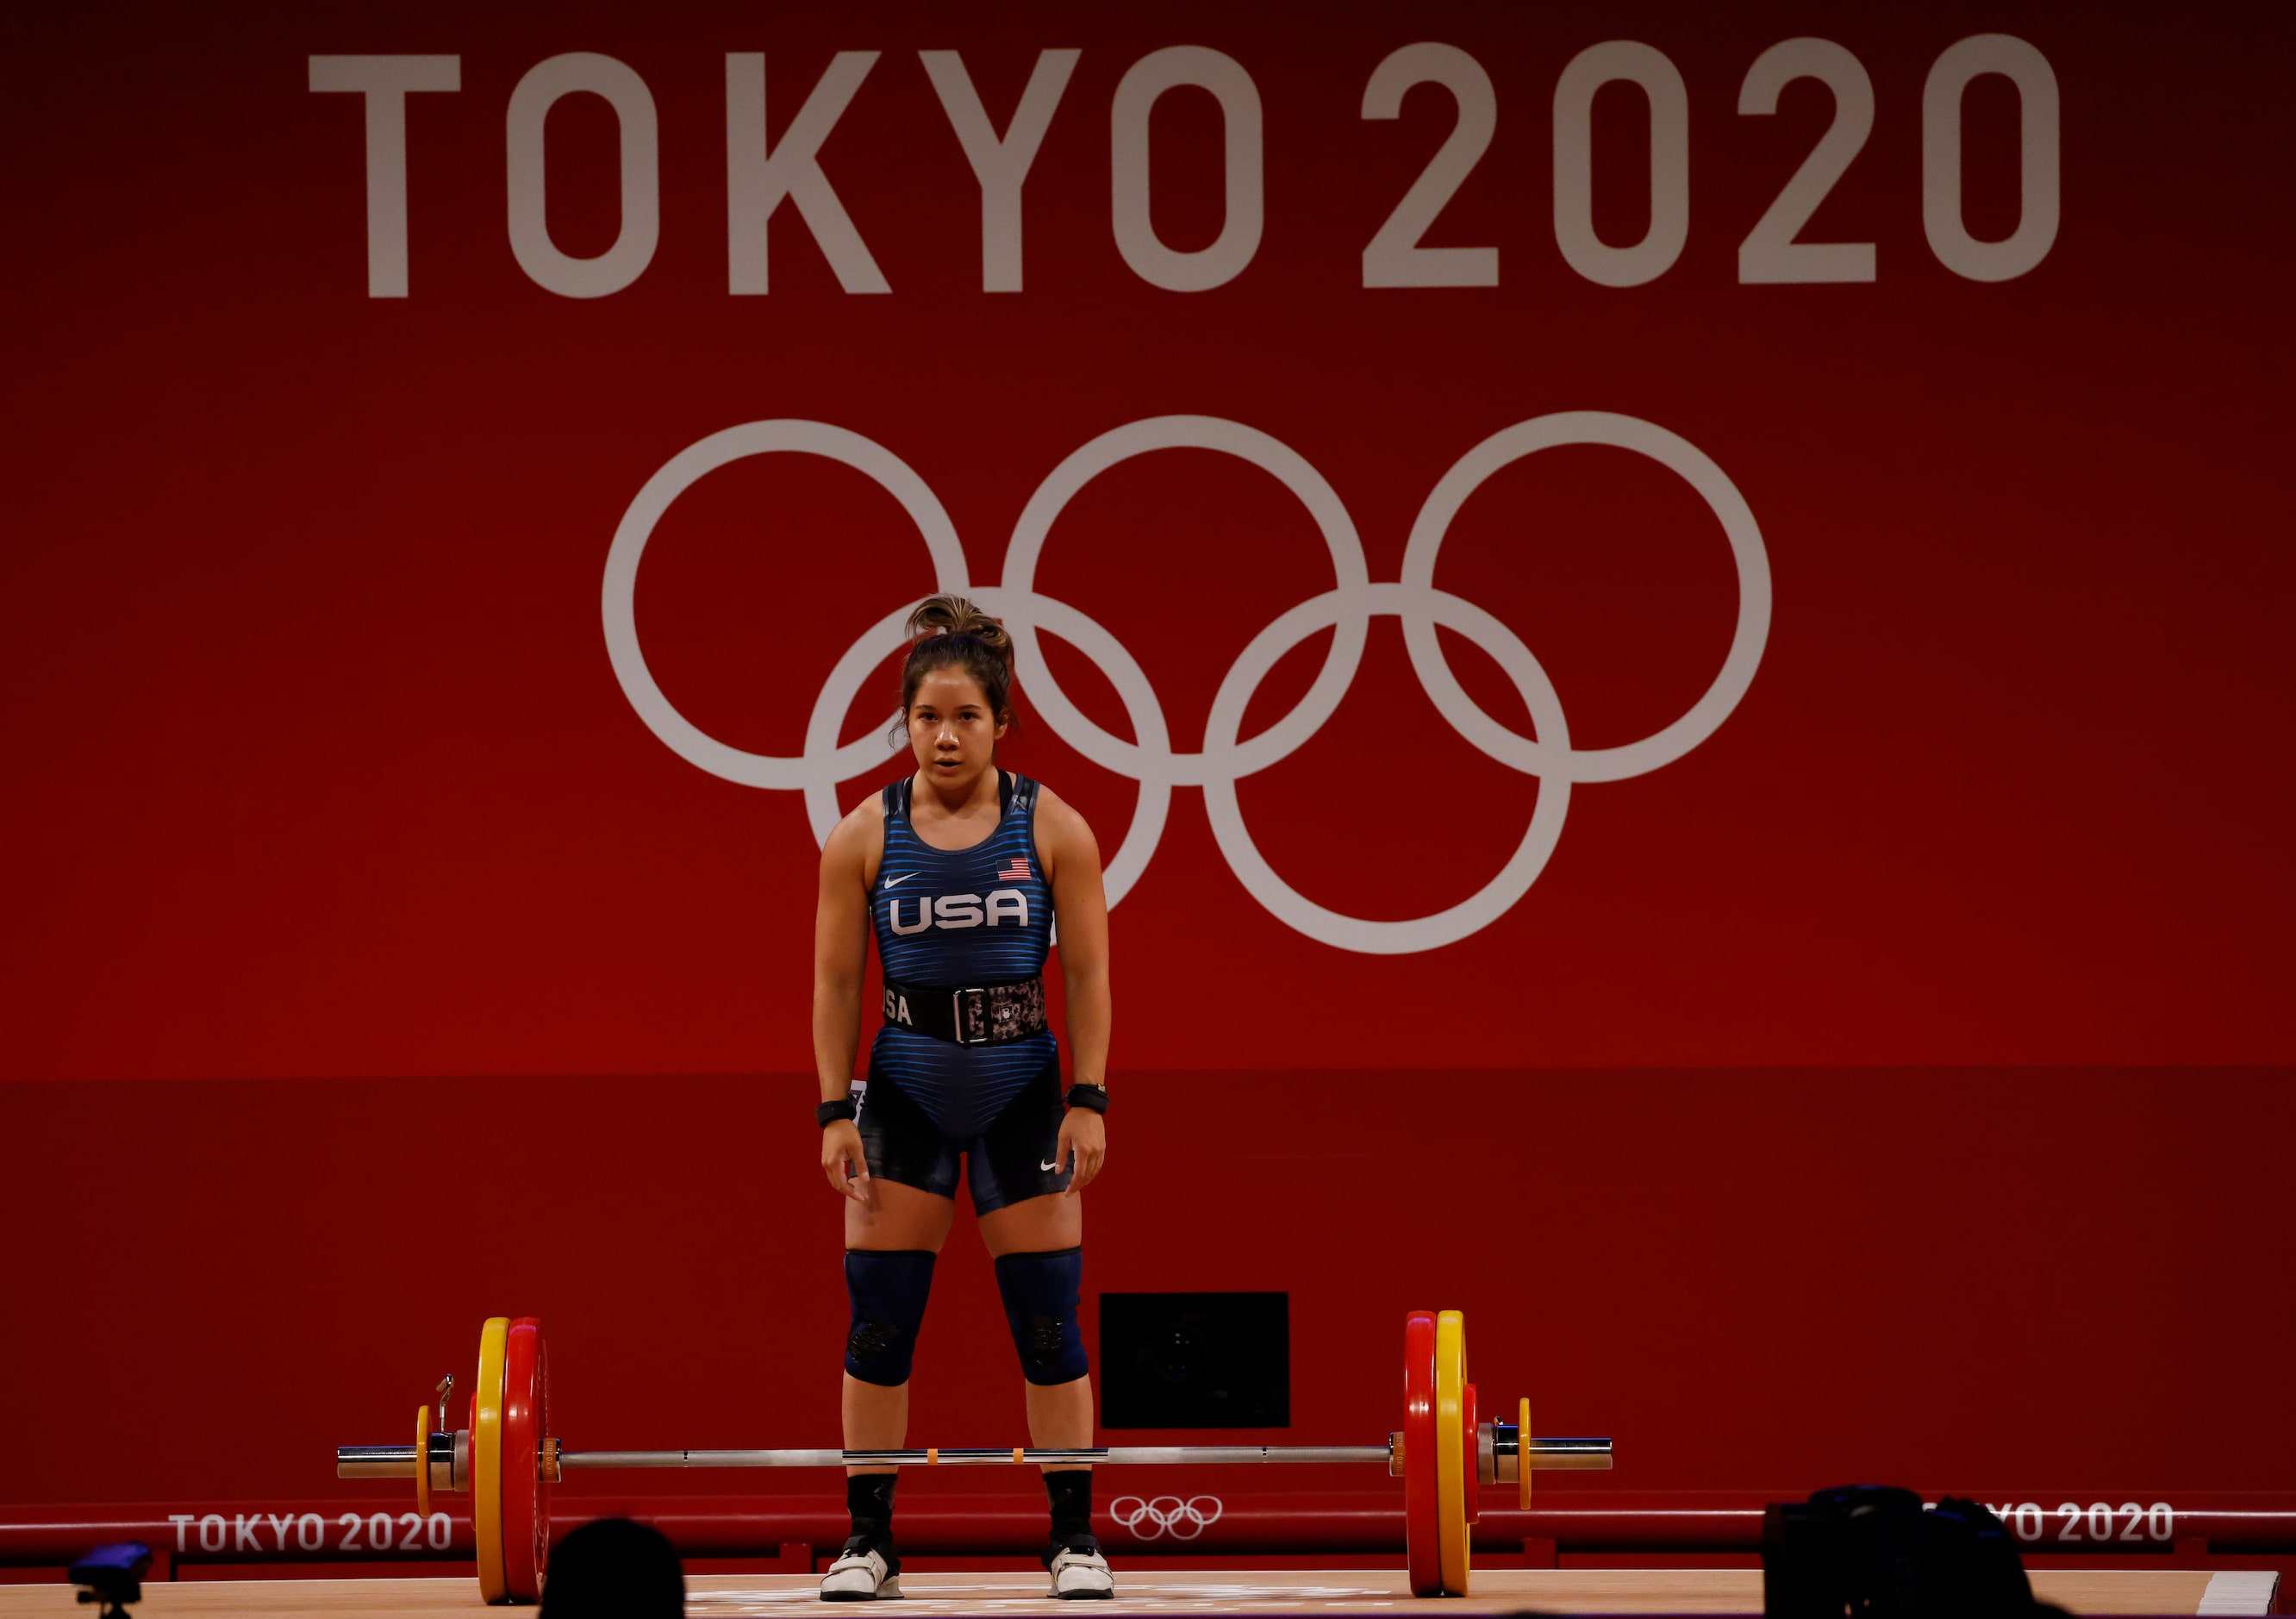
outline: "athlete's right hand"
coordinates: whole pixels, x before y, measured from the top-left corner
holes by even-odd
[[[872,1185],[862,1142],[856,1124],[850,1120],[834,1120],[822,1130],[822,1165],[832,1187],[842,1196],[866,1205],[871,1201]]]

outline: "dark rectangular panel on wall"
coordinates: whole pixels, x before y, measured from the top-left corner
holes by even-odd
[[[1290,1425],[1288,1294],[1282,1292],[1103,1294],[1100,1300],[1100,1340],[1103,1368],[1102,1426],[1108,1428],[1283,1427]]]

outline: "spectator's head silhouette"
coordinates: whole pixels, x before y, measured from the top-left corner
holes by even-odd
[[[654,1528],[619,1517],[592,1521],[574,1530],[551,1552],[541,1611],[544,1619],[680,1619],[685,1605],[682,1564],[668,1540]]]

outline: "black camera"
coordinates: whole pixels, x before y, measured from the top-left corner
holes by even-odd
[[[140,1601],[142,1578],[153,1559],[149,1546],[132,1541],[104,1545],[94,1549],[70,1566],[67,1576],[72,1584],[86,1588],[77,1594],[79,1604],[101,1603],[99,1618],[121,1614],[126,1606]]]
[[[2036,1605],[2016,1548],[1998,1517],[1980,1503],[1946,1496],[1930,1508],[1914,1491],[1878,1486],[1859,1486],[1818,1492],[1803,1503],[1771,1504],[1766,1510],[1763,1532],[1764,1614],[1772,1619],[1982,1619],[2058,1611]]]

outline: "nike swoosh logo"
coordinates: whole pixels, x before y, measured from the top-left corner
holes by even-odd
[[[881,883],[882,887],[890,888],[907,880],[911,876],[916,874],[905,874],[901,876],[883,879]]]
[[[1040,1163],[1039,1167],[1040,1171],[1053,1171],[1058,1168],[1058,1162],[1057,1160]]]

